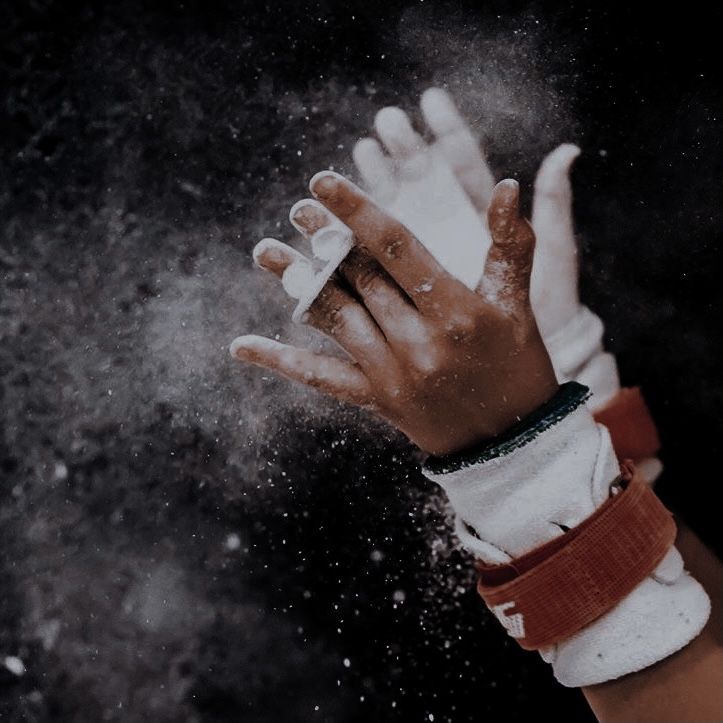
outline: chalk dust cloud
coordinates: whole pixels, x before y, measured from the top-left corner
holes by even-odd
[[[258,333],[318,349],[334,349],[322,336],[289,321],[293,306],[276,280],[253,266],[250,250],[265,235],[302,245],[286,218],[313,173],[327,167],[354,177],[350,151],[383,105],[399,104],[419,123],[418,95],[433,83],[447,87],[487,147],[495,171],[529,182],[542,156],[559,142],[578,140],[571,96],[577,84],[572,45],[530,14],[490,28],[461,14],[416,8],[400,12],[368,47],[376,57],[347,65],[333,47],[308,49],[314,65],[293,73],[294,51],[283,36],[295,22],[309,22],[303,9],[290,10],[282,33],[267,19],[259,35],[244,21],[194,26],[83,9],[63,40],[52,33],[58,8],[48,2],[48,27],[29,10],[9,17],[16,36],[7,107],[20,124],[4,157],[0,206],[6,228],[0,249],[3,488],[3,585],[8,592],[0,633],[0,660],[9,683],[3,704],[13,718],[71,720],[230,720],[241,710],[249,721],[352,720],[375,711],[378,720],[430,712],[435,705],[427,656],[448,667],[436,684],[458,694],[483,679],[493,665],[463,665],[475,648],[463,639],[486,624],[471,596],[471,569],[452,541],[443,498],[415,472],[415,454],[399,435],[367,415],[229,358],[228,344],[239,333]],[[518,688],[510,672],[494,673],[500,692]],[[284,706],[270,691],[280,687],[294,695],[294,707]],[[366,648],[358,644],[373,628],[379,632]],[[45,51],[55,53],[57,66],[43,60]]]

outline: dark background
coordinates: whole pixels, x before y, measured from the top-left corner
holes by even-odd
[[[470,563],[450,542],[442,501],[416,471],[414,453],[399,436],[357,412],[229,362],[226,344],[247,330],[318,344],[314,336],[287,323],[291,304],[249,261],[250,248],[263,234],[291,237],[285,214],[313,172],[330,164],[348,172],[351,144],[370,127],[375,110],[389,102],[414,110],[419,92],[433,82],[446,82],[486,142],[495,169],[529,184],[540,158],[558,142],[575,139],[585,151],[575,170],[576,210],[583,254],[583,296],[607,322],[607,346],[617,354],[624,384],[641,384],[661,429],[666,469],[658,491],[720,555],[721,541],[712,494],[721,466],[720,116],[719,15],[691,4],[664,13],[635,9],[546,9],[545,4],[364,2],[274,3],[245,2],[115,3],[40,0],[2,4],[0,155],[0,411],[0,719],[37,721],[402,721],[530,720],[542,710],[568,720],[590,719],[579,692],[560,689],[538,657],[518,651],[486,613],[473,590]],[[2,664],[7,655],[21,658],[26,671],[19,676]]]

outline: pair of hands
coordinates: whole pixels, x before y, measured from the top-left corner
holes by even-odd
[[[376,139],[364,137],[354,148],[354,160],[366,187],[377,203],[408,227],[448,270],[473,288],[479,283],[490,242],[487,213],[495,181],[478,141],[446,92],[439,88],[429,88],[421,97],[422,116],[436,140],[429,146],[414,130],[406,114],[396,106],[382,109],[375,118],[375,132],[389,151],[388,157]],[[579,312],[577,254],[572,218],[572,193],[568,170],[581,151],[573,144],[562,144],[545,158],[537,174],[532,212],[532,225],[537,238],[530,288],[531,301],[543,338],[549,339]]]
[[[476,141],[447,96],[440,89],[430,89],[422,99],[425,118],[438,138],[432,147],[426,146],[399,109],[385,109],[377,115],[377,131],[392,156],[387,158],[376,141],[366,138],[355,147],[355,161],[378,203],[339,175],[323,171],[312,179],[310,188],[317,201],[295,203],[292,221],[307,239],[328,225],[341,221],[353,231],[356,245],[310,307],[304,320],[334,339],[352,358],[348,360],[300,349],[257,336],[238,337],[231,346],[234,357],[260,365],[349,402],[369,408],[402,430],[420,448],[434,454],[446,454],[499,434],[550,397],[558,385],[532,311],[530,284],[538,322],[548,336],[563,326],[578,311],[576,258],[570,207],[571,195],[567,172],[578,151],[574,146],[561,146],[545,160],[537,179],[533,221],[541,242],[532,271],[535,237],[531,227],[519,214],[519,190],[515,181],[506,180],[496,186]],[[266,238],[254,250],[256,263],[280,277],[303,256],[288,245]],[[460,257],[454,250],[484,249],[492,236],[481,279],[470,289],[470,281],[480,274],[474,268],[463,282],[438,262],[445,247],[453,250],[446,263]],[[445,219],[444,210],[470,202],[485,221],[478,224],[479,239],[458,238],[460,212]],[[452,182],[440,184],[440,168],[452,168]],[[399,220],[419,228],[419,241]],[[436,223],[421,223],[431,213]],[[393,209],[394,217],[380,206]]]

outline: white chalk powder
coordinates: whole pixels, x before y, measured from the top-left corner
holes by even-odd
[[[312,237],[311,242],[312,250],[316,258],[327,262],[336,259],[343,250],[350,248],[350,243],[352,236],[351,232],[347,227],[342,224],[335,224],[318,230]]]
[[[300,259],[295,261],[288,266],[283,273],[282,278],[282,284],[284,289],[288,295],[295,299],[301,299],[314,284],[314,279],[315,275],[312,265],[309,261]]]
[[[296,323],[301,323],[306,312],[353,246],[352,235],[343,236],[337,236],[338,243],[333,254],[331,244],[327,245],[325,249],[330,257],[323,269],[315,274],[312,279],[307,279],[305,284],[301,290],[302,294],[292,316],[292,320]]]
[[[16,676],[20,677],[25,674],[26,670],[25,666],[22,660],[15,656],[5,656],[3,663],[6,669]]]

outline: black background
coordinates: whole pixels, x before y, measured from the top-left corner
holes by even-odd
[[[658,491],[720,555],[719,513],[712,496],[721,468],[720,113],[720,15],[692,4],[669,11],[505,3],[309,2],[94,3],[64,1],[2,3],[1,217],[0,394],[2,413],[0,512],[0,656],[20,656],[27,671],[20,677],[0,666],[0,716],[8,720],[418,721],[529,720],[543,710],[566,720],[590,719],[579,692],[558,688],[544,663],[516,649],[485,613],[472,588],[468,560],[449,548],[440,506],[427,502],[433,491],[415,470],[414,454],[397,435],[361,416],[229,363],[224,347],[244,330],[288,334],[289,304],[252,270],[247,254],[262,234],[276,233],[290,203],[304,194],[304,180],[331,161],[348,172],[349,142],[369,128],[374,110],[391,101],[412,109],[420,91],[449,72],[458,77],[485,65],[549,105],[529,123],[514,112],[488,117],[461,102],[487,140],[494,167],[528,185],[541,155],[560,141],[577,140],[585,151],[575,170],[576,211],[583,255],[583,297],[607,321],[607,346],[617,354],[624,384],[641,384],[661,429],[666,469]]]

